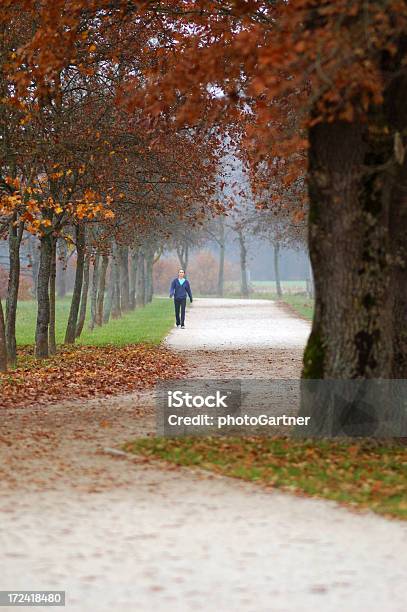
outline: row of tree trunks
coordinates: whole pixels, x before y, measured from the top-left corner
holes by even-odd
[[[17,215],[15,215],[9,225],[9,253],[10,269],[6,305],[6,317],[5,321],[6,329],[7,355],[10,364],[15,365],[17,357],[16,340],[16,320],[18,296],[20,276],[20,249],[24,228],[24,223],[17,223]]]

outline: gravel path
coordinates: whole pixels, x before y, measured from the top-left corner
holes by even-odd
[[[304,499],[259,488],[251,484],[209,474],[149,462],[141,458],[133,460],[106,455],[102,448],[116,446],[137,435],[149,435],[154,429],[153,397],[151,392],[85,402],[69,402],[37,410],[3,410],[0,440],[1,548],[3,561],[0,589],[66,589],[68,610],[108,612],[177,612],[197,610],[227,612],[308,612],[316,608],[328,612],[402,612],[407,598],[405,575],[407,529],[404,524],[368,514],[358,515],[324,501]],[[301,351],[310,327],[270,302],[196,300],[188,313],[186,330],[173,329],[166,344],[185,353],[193,376],[299,377],[301,366]],[[223,339],[222,348],[214,345],[217,336]],[[287,335],[287,346],[283,342],[284,329]]]

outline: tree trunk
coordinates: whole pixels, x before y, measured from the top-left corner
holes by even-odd
[[[219,265],[218,276],[217,293],[218,297],[223,297],[224,293],[224,273],[225,251],[225,238],[224,221],[222,216],[220,222],[220,226],[219,249]]]
[[[315,311],[312,330],[304,355],[303,378],[390,378],[392,355],[391,329],[392,325],[388,306],[391,293],[388,258],[389,240],[387,221],[389,210],[389,190],[388,181],[381,180],[377,166],[385,162],[391,155],[388,142],[380,129],[376,134],[356,124],[338,122],[330,124],[320,124],[310,129],[309,186],[310,205],[309,220],[309,245],[315,285]]]
[[[129,254],[129,250],[127,246],[122,246],[118,248],[119,261],[120,269],[120,282],[121,308],[122,312],[126,312],[130,309],[129,286],[129,267],[128,262]]]
[[[15,365],[17,360],[16,337],[16,319],[18,296],[20,276],[20,246],[24,228],[24,224],[20,222],[17,227],[14,223],[16,219],[15,217],[9,226],[9,257],[10,267],[8,287],[6,303],[6,322],[5,320],[6,330],[7,354],[10,364]]]
[[[76,239],[77,261],[74,287],[71,304],[67,327],[65,337],[65,344],[73,344],[75,341],[76,330],[80,303],[82,290],[85,253],[85,227],[81,224],[75,227]]]
[[[92,281],[91,292],[91,312],[90,316],[89,329],[93,330],[96,324],[97,310],[97,293],[99,281],[100,261],[100,256],[101,255],[97,254],[94,260],[93,265]],[[88,279],[88,286],[89,284],[89,278]],[[89,271],[87,275],[89,276]]]
[[[49,330],[50,314],[49,291],[49,284],[52,260],[52,236],[48,234],[41,237],[40,244],[40,259],[38,276],[37,299],[38,304],[37,317],[35,340],[35,355],[39,358],[47,358],[49,354],[48,334]]]
[[[140,249],[139,253],[137,267],[137,276],[136,299],[136,307],[143,307],[145,304],[145,260],[143,252]]]
[[[52,247],[50,275],[49,288],[50,311],[49,334],[49,353],[52,355],[56,354],[57,347],[56,346],[56,239],[51,236],[51,243]]]
[[[33,235],[29,235],[28,242],[28,251],[27,255],[29,260],[31,269],[33,287],[32,285],[32,291],[31,291],[34,298],[37,299],[38,274],[39,268],[39,242],[37,238]]]
[[[129,286],[129,291],[130,309],[134,310],[136,306],[136,293],[137,273],[138,249],[131,249],[130,258],[130,263]]]
[[[109,255],[103,255],[100,269],[98,289],[97,290],[96,315],[95,323],[99,326],[103,325],[103,318],[104,304],[106,285],[106,279],[107,271],[109,263]]]
[[[65,239],[58,239],[57,246],[58,257],[57,262],[57,294],[59,298],[64,298],[66,294],[66,287],[67,265],[67,247]]]
[[[280,246],[278,242],[276,242],[275,241],[273,250],[274,252],[274,256],[273,260],[274,266],[274,270],[276,289],[277,296],[280,298],[282,297],[282,293],[280,277],[279,262],[279,256]]]
[[[114,275],[113,258],[111,258],[110,265],[110,270],[107,297],[104,304],[103,319],[103,323],[106,324],[108,323],[110,318],[112,307],[114,291]]]
[[[76,338],[80,337],[85,323],[87,310],[87,306],[89,287],[89,280],[90,272],[89,274],[90,264],[90,257],[88,254],[85,258],[83,273],[83,279],[81,300],[78,321],[76,329]]]
[[[241,294],[244,298],[249,296],[249,292],[247,274],[247,250],[242,230],[238,230],[238,234],[240,250],[240,257],[241,279]]]
[[[121,298],[120,289],[120,263],[118,249],[116,243],[113,246],[113,255],[112,264],[113,280],[114,284],[113,287],[112,302],[111,315],[113,319],[121,318],[121,303],[120,296]]]
[[[185,241],[181,246],[177,246],[176,250],[177,250],[178,257],[181,267],[184,271],[186,275],[189,258],[189,245],[187,241]]]
[[[314,290],[313,277],[311,263],[308,256],[307,261],[308,275],[306,281],[306,289],[307,297],[311,299],[315,298],[314,297]]]
[[[153,293],[153,271],[154,253],[149,249],[146,256],[145,277],[145,297],[146,303],[150,303],[152,301]]]
[[[1,299],[0,300],[0,372],[7,372],[7,348],[5,328],[5,322],[3,309]]]

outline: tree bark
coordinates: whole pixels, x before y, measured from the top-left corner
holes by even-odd
[[[56,354],[57,349],[56,344],[56,239],[51,236],[51,244],[52,248],[50,273],[49,290],[50,310],[49,335],[49,353],[52,355]]]
[[[37,299],[38,304],[35,340],[35,355],[39,358],[47,358],[49,355],[49,350],[48,337],[50,317],[49,286],[52,258],[52,239],[51,235],[47,234],[40,238],[40,259],[38,276]]]
[[[5,322],[6,328],[7,353],[10,364],[15,365],[17,360],[16,335],[16,319],[18,296],[20,277],[20,248],[24,227],[24,223],[15,224],[16,216],[15,216],[9,227],[9,259],[10,267],[6,305],[6,318]]]
[[[97,254],[94,260],[93,265],[92,279],[91,294],[91,309],[89,327],[90,330],[93,330],[96,324],[97,310],[97,293],[99,281],[100,263],[100,256],[101,255]],[[88,270],[88,289],[89,287],[89,268]]]
[[[241,280],[241,294],[244,298],[249,296],[249,292],[247,274],[247,250],[242,230],[238,230],[238,234],[240,250],[240,258]]]
[[[136,293],[137,273],[138,249],[134,248],[135,249],[131,249],[130,258],[130,263],[129,286],[129,298],[130,302],[129,305],[131,310],[134,310],[136,306]]]
[[[67,327],[65,337],[65,344],[73,344],[75,341],[76,330],[81,296],[82,290],[85,253],[85,228],[82,224],[75,226],[76,241],[77,259],[75,279],[74,287],[71,304]]]
[[[140,249],[138,257],[137,270],[137,277],[136,300],[136,306],[141,307],[145,306],[145,258],[143,253]]]
[[[83,273],[83,279],[81,299],[80,307],[77,325],[76,330],[76,338],[80,337],[85,323],[87,310],[87,305],[89,289],[90,265],[90,255],[86,255],[85,259]]]
[[[3,309],[2,304],[0,298],[0,372],[7,372],[7,348],[5,328],[5,322]]]
[[[96,315],[95,323],[100,327],[103,323],[103,319],[104,303],[106,287],[106,281],[107,271],[109,263],[109,255],[103,255],[100,269],[98,289],[97,290]]]
[[[273,255],[274,255],[273,261],[274,265],[274,271],[276,287],[277,296],[280,298],[282,297],[282,293],[280,277],[279,262],[279,256],[280,246],[278,242],[275,242],[274,245],[273,251],[274,251]]]

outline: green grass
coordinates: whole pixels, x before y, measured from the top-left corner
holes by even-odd
[[[169,299],[154,298],[151,304],[127,313],[117,320],[110,319],[108,324],[90,331],[88,327],[89,318],[88,314],[82,334],[76,344],[101,346],[110,344],[121,346],[137,343],[146,343],[159,344],[171,328],[174,322],[173,305]],[[16,333],[18,346],[34,344],[37,305],[35,301],[25,301],[18,304]],[[56,301],[56,329],[57,343],[63,343],[70,307],[70,296]]]
[[[125,444],[123,448],[128,452],[164,460],[178,465],[198,467],[228,476],[261,483],[265,485],[310,496],[328,499],[357,508],[368,508],[379,514],[407,520],[407,453],[405,448],[396,445],[378,446],[366,441],[304,440],[299,441],[286,438],[217,438],[157,438],[139,439]]]
[[[312,320],[313,316],[314,307],[314,303],[313,299],[307,297],[307,296],[299,294],[288,294],[283,296],[281,300],[288,304],[299,314],[304,317],[308,319]]]

